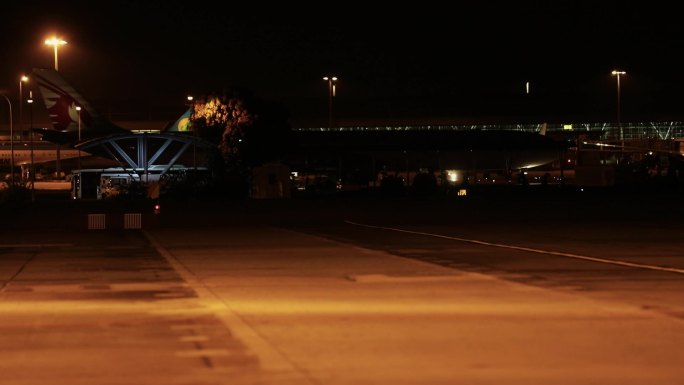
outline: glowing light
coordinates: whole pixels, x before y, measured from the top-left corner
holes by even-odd
[[[60,39],[56,37],[52,37],[48,39],[46,39],[44,43],[47,45],[52,45],[54,46],[67,44],[67,42],[62,39]]]
[[[64,40],[54,36],[50,38],[45,40],[45,45],[49,45],[53,46],[54,50],[54,65],[55,71],[59,71],[58,58],[58,48],[59,46],[67,44],[68,43]]]

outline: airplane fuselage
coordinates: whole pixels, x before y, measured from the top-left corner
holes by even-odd
[[[32,163],[39,164],[58,160],[57,159],[58,145],[51,143],[42,141],[28,142],[20,142],[16,141],[12,144],[8,141],[2,141],[0,144],[0,165],[5,166],[9,166],[13,155],[15,167]],[[79,156],[87,156],[91,154],[81,151],[69,147],[59,146],[59,159],[77,158]]]

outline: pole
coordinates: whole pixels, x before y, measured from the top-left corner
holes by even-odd
[[[30,147],[30,166],[31,188],[31,201],[35,203],[35,174],[34,151],[34,139],[32,127],[32,106],[33,102],[32,91],[30,91],[30,97],[28,101],[29,105],[30,123],[29,127],[30,133],[29,131]]]
[[[56,41],[54,45],[53,43],[54,51],[54,63],[55,71],[58,71],[58,44]]]
[[[19,127],[21,134],[22,139],[23,137],[24,128],[23,123],[23,105],[24,101],[23,100],[23,77],[22,77],[19,82]]]
[[[54,36],[52,38],[45,40],[45,45],[53,45],[54,57],[54,67],[55,71],[59,71],[58,56],[58,46],[60,45],[67,44],[67,42]],[[56,177],[59,178],[61,174],[61,163],[60,144],[56,144]]]
[[[624,141],[623,128],[621,124],[621,102],[620,81],[620,75],[621,75],[618,71],[617,78],[617,119],[618,125],[620,132],[620,136],[622,148],[623,152],[624,150]]]
[[[78,114],[78,141],[80,144],[81,138],[81,107],[79,106],[77,107],[76,107]],[[78,153],[78,167],[80,173],[81,167],[81,153],[80,148],[79,146]]]
[[[24,131],[23,122],[23,84],[22,86],[23,81],[23,77],[21,77],[19,83],[19,125],[20,137],[23,138],[23,129]],[[22,171],[22,177],[21,175],[22,183],[24,180],[24,176]]]
[[[616,108],[617,118],[617,122],[620,134],[620,138],[622,145],[624,151],[624,137],[623,130],[621,122],[621,96],[620,81],[621,75],[625,75],[626,71],[614,70],[610,73],[616,77],[617,93],[617,104]]]
[[[335,82],[337,81],[337,77],[333,76],[327,76],[322,79],[328,82],[328,86],[328,128],[332,128],[333,103],[333,99],[335,95],[335,86],[336,88]]]
[[[11,184],[11,188],[14,188],[15,183],[14,176],[14,146],[13,129],[12,110],[11,103],[8,97],[3,94],[3,98],[7,101],[9,108],[9,112],[10,134],[10,166]]]
[[[328,92],[329,96],[329,104],[328,108],[329,112],[328,117],[328,127],[332,129],[332,79],[328,79],[328,84],[329,88]]]

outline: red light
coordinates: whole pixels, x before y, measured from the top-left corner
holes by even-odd
[[[160,212],[160,206],[159,204],[155,204],[154,207],[154,214],[159,214]]]

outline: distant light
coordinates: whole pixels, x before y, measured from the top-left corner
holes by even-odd
[[[529,94],[530,92],[530,82],[528,82],[530,81],[526,82],[526,94]]]
[[[33,103],[33,99],[28,99],[27,102],[28,103],[30,104]]]
[[[563,130],[572,130],[573,128],[572,124],[564,124],[563,126]]]
[[[44,44],[54,46],[67,44],[68,43],[64,40],[56,37],[52,37],[50,38],[45,40]]]
[[[448,181],[453,182],[457,182],[458,180],[458,174],[456,171],[452,170],[447,170],[447,177]]]
[[[653,155],[653,153],[654,152],[650,151],[649,150],[648,155]]]
[[[191,95],[188,95],[187,98],[188,101],[193,101],[194,99],[195,98]]]
[[[20,81],[25,83],[26,82],[29,80],[29,77],[25,75],[22,75],[20,79]]]
[[[615,76],[618,75],[625,75],[626,73],[625,71],[615,70],[614,70],[610,73]]]
[[[456,194],[459,196],[467,196],[467,190],[465,189],[459,189],[458,193]]]
[[[76,106],[75,110],[76,108],[76,111],[81,111],[81,107],[80,106]]]

